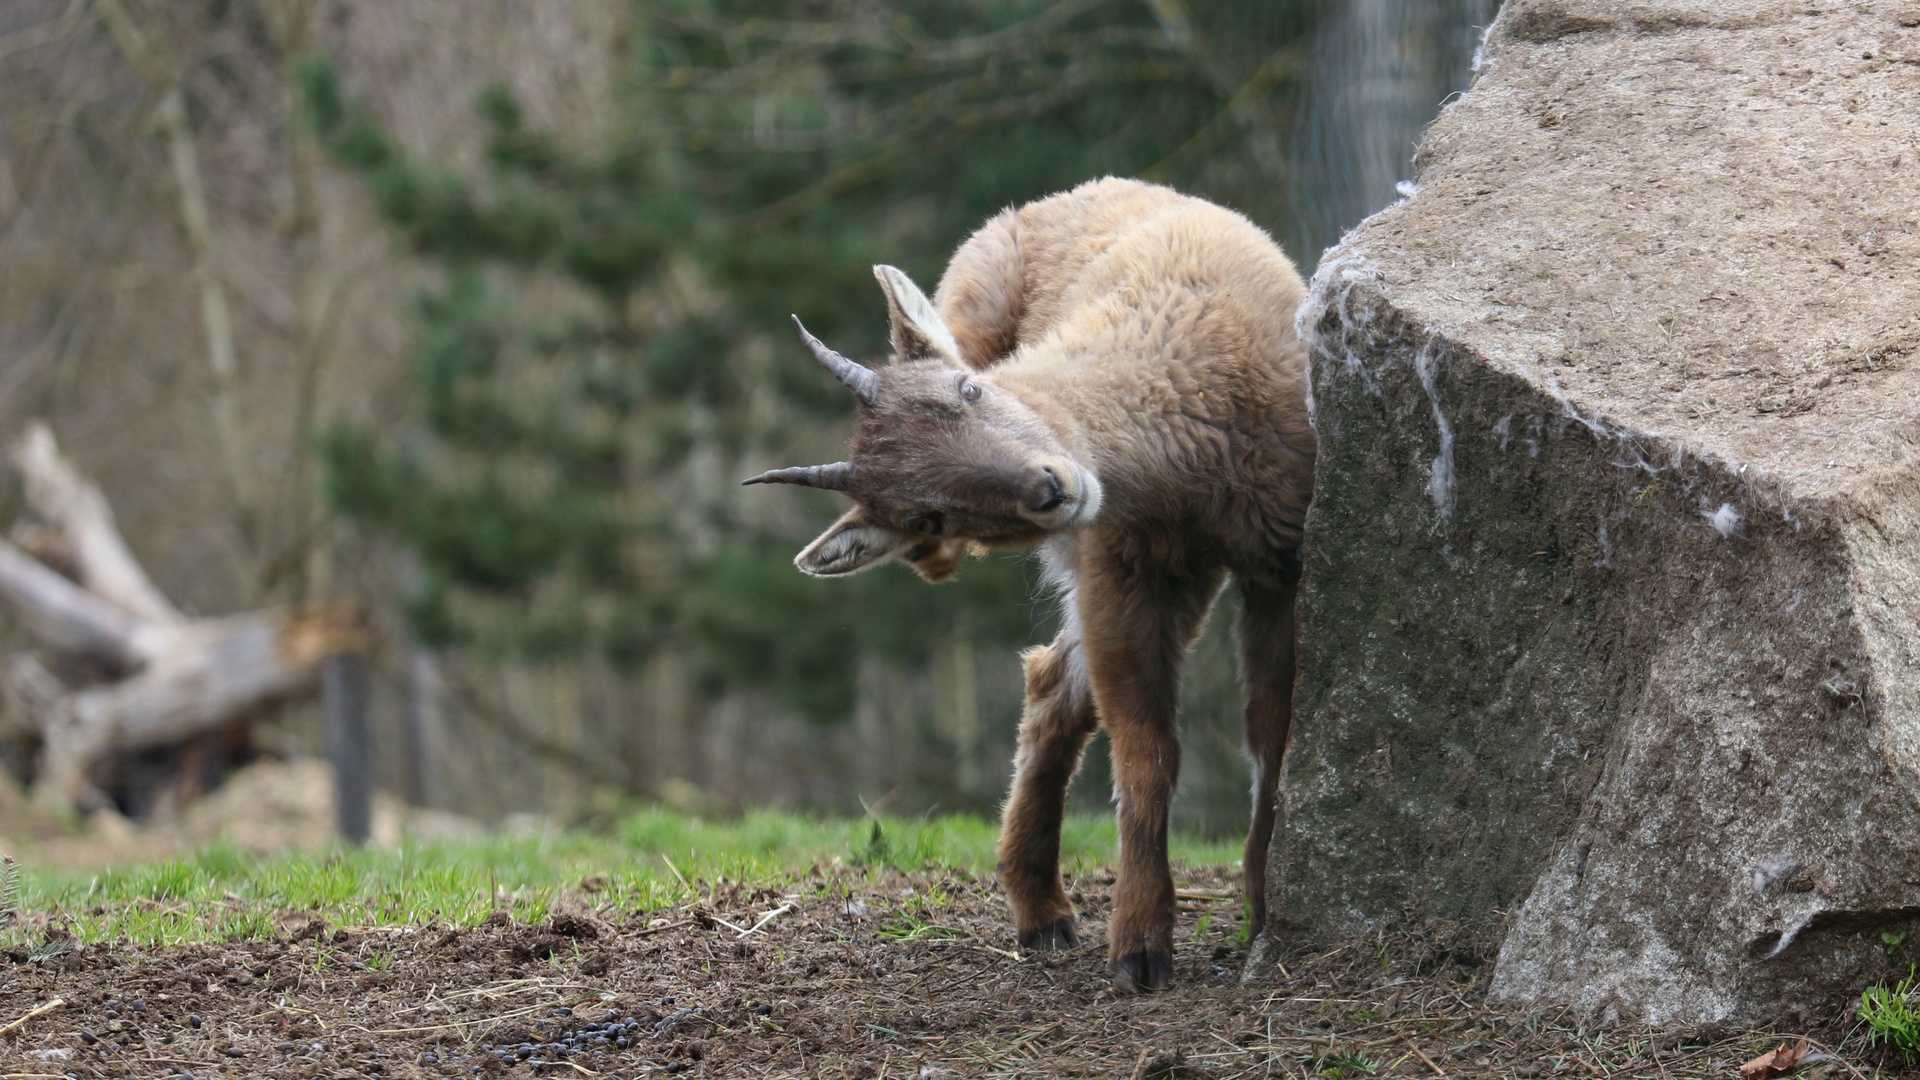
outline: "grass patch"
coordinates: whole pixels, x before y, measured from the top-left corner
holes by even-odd
[[[608,833],[569,832],[412,842],[393,850],[346,849],[319,856],[288,853],[260,858],[220,843],[180,859],[120,865],[101,872],[70,872],[55,867],[25,866],[16,889],[23,924],[0,930],[15,945],[39,939],[32,929],[55,923],[82,942],[112,941],[151,945],[257,938],[274,932],[277,916],[315,914],[336,925],[476,924],[498,907],[529,923],[544,920],[561,891],[579,891],[585,879],[623,912],[655,910],[695,898],[717,881],[784,888],[819,868],[835,864],[874,876],[890,868],[985,873],[993,868],[997,823],[971,816],[829,820],[765,811],[729,821],[708,821],[658,808],[625,817]],[[1062,863],[1069,872],[1082,873],[1111,863],[1116,847],[1113,820],[1089,816],[1070,818],[1062,834]],[[1188,865],[1224,865],[1239,856],[1238,844],[1174,837],[1172,859]]]
[[[1355,1077],[1371,1076],[1382,1066],[1362,1052],[1342,1051],[1327,1054],[1316,1059],[1312,1068],[1316,1074],[1336,1080]]]
[[[1868,1042],[1870,1046],[1884,1044],[1899,1052],[1907,1065],[1912,1065],[1920,1056],[1920,1014],[1916,1014],[1913,1002],[1914,975],[1911,970],[1907,978],[1894,987],[1876,986],[1863,991],[1858,1012],[1859,1017],[1868,1027]]]

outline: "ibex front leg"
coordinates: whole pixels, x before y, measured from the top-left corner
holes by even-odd
[[[1075,912],[1063,889],[1058,868],[1061,829],[1067,789],[1096,723],[1079,636],[1077,612],[1067,611],[1065,624],[1051,645],[1037,647],[1024,654],[1026,693],[1012,788],[1005,810],[998,850],[999,878],[1012,906],[1020,946],[1031,949],[1065,948],[1078,941]]]
[[[1111,742],[1121,859],[1109,929],[1109,966],[1118,989],[1131,992],[1162,989],[1171,981],[1175,897],[1168,859],[1168,816],[1180,761],[1176,719],[1180,664],[1219,584],[1217,573],[1177,581],[1112,563],[1081,577],[1081,596],[1084,642],[1097,710]]]

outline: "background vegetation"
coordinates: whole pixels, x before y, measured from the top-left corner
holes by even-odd
[[[838,510],[831,495],[734,486],[763,467],[837,457],[850,404],[790,340],[789,311],[853,356],[881,354],[885,312],[867,266],[890,261],[931,288],[948,253],[987,214],[1103,174],[1144,176],[1236,207],[1280,237],[1304,268],[1343,226],[1392,199],[1418,130],[1463,78],[1485,0],[1426,5],[1182,0],[690,0],[523,5],[504,0],[16,0],[0,10],[0,436],[41,415],[107,491],[137,552],[167,592],[206,612],[332,598],[369,603],[380,626],[377,714],[384,784],[414,800],[492,819],[520,809],[613,821],[636,799],[710,812],[765,806],[990,811],[1003,789],[1018,706],[1017,648],[1050,637],[1052,615],[1021,558],[980,561],[938,590],[892,570],[827,584],[793,572],[790,555]],[[1217,633],[1191,667],[1181,821],[1223,835],[1244,820],[1237,679]],[[310,752],[319,745],[311,716],[295,710],[255,735],[267,751]],[[1105,803],[1104,751],[1096,747],[1075,796],[1087,809]],[[31,744],[9,749],[16,777],[31,769]]]

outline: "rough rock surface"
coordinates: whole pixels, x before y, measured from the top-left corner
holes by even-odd
[[[1439,118],[1419,149],[1416,193],[1353,231],[1322,261],[1305,311],[1322,456],[1307,540],[1302,683],[1270,890],[1280,926],[1264,955],[1292,937],[1352,933],[1409,915],[1506,922],[1492,993],[1663,1022],[1759,1020],[1827,1006],[1882,974],[1890,950],[1881,937],[1920,922],[1920,108],[1920,3],[1509,0],[1489,32],[1475,86]]]

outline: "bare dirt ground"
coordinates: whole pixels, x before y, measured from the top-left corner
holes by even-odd
[[[1115,997],[1103,970],[1107,882],[1101,874],[1070,882],[1086,916],[1087,942],[1069,953],[1017,954],[994,882],[942,873],[867,875],[834,868],[784,892],[716,884],[703,903],[630,916],[588,886],[548,924],[515,924],[500,913],[482,927],[330,927],[290,911],[273,939],[167,948],[88,947],[42,962],[0,955],[0,1077],[181,1077],[740,1076],[847,1078],[1014,1077],[1226,1078],[1283,1076],[1736,1077],[1738,1064],[1778,1043],[1785,1033],[1583,1027],[1568,1017],[1490,1011],[1481,998],[1492,957],[1482,939],[1463,927],[1433,924],[1323,948],[1301,942],[1262,985],[1241,986],[1235,885],[1224,870],[1190,872],[1184,879],[1175,990],[1147,997]],[[1816,1051],[1795,1076],[1858,1077],[1896,1066],[1838,1028],[1808,1032]],[[1846,1059],[1820,1059],[1836,1046]]]

